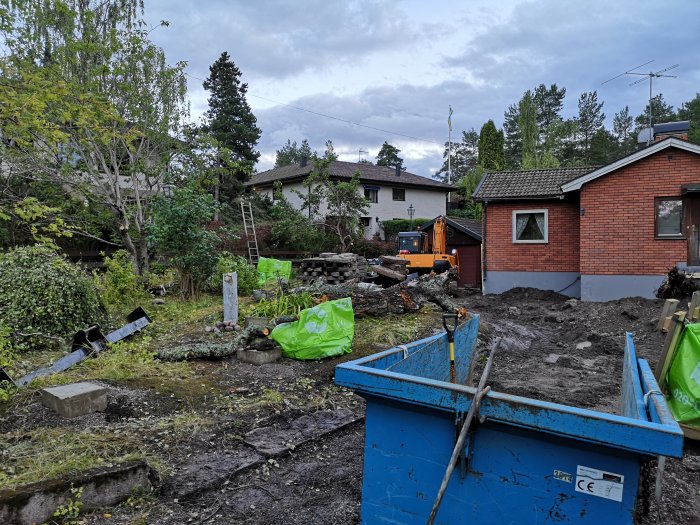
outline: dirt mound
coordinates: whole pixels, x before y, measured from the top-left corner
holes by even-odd
[[[571,298],[556,292],[524,287],[515,287],[499,295],[502,300],[507,301],[517,300],[518,301],[534,301],[563,302]]]

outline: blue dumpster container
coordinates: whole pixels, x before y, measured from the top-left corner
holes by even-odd
[[[437,517],[439,524],[530,524],[557,523],[634,524],[642,461],[658,456],[682,457],[683,433],[671,415],[646,360],[636,358],[631,334],[627,334],[624,361],[621,416],[490,391],[481,403],[479,424],[472,425],[459,463],[451,479]],[[361,513],[363,524],[425,524],[451,456],[462,421],[475,395],[475,387],[464,386],[474,355],[479,319],[476,315],[455,331],[457,384],[450,383],[448,341],[444,333],[337,366],[335,383],[352,389],[366,399],[366,433]]]

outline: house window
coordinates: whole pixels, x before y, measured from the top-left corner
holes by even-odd
[[[372,217],[360,217],[360,222],[362,227],[367,228],[370,226],[371,218]]]
[[[392,191],[392,197],[393,201],[405,201],[405,189],[395,188]]]
[[[512,221],[513,243],[548,243],[548,211],[544,209],[538,210],[527,210],[513,211]]]
[[[364,193],[366,200],[367,198],[370,203],[378,203],[378,189],[366,188],[365,188]]]
[[[657,237],[683,237],[683,232],[682,227],[683,209],[682,200],[678,198],[657,198],[655,201],[655,232]]]

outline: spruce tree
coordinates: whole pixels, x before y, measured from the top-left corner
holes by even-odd
[[[479,137],[478,146],[478,165],[487,170],[492,171],[500,171],[505,169],[504,142],[503,132],[496,129],[494,122],[490,120],[482,126]]]
[[[226,200],[236,197],[242,190],[242,184],[250,178],[253,166],[261,155],[255,148],[262,132],[257,126],[257,120],[246,100],[247,84],[241,82],[241,72],[231,59],[227,52],[223,52],[219,58],[210,66],[210,74],[203,84],[204,89],[212,93],[208,100],[209,108],[205,115],[206,124],[204,128],[222,147],[228,150],[231,160],[237,164],[235,169],[222,170],[220,177],[221,194]],[[218,186],[215,190],[215,198],[219,192]]]

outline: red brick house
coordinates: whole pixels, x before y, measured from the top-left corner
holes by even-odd
[[[687,268],[700,267],[700,146],[675,138],[667,138],[601,168],[576,168],[486,173],[472,196],[484,206],[482,233],[482,276],[484,293],[500,293],[513,287],[524,286],[556,291],[585,300],[601,301],[630,296],[652,297],[671,267]]]

